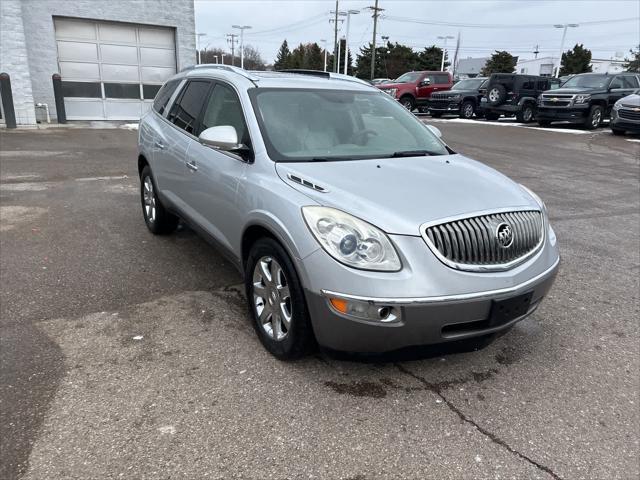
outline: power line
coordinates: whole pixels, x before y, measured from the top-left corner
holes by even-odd
[[[438,21],[405,17],[386,15],[382,16],[385,20],[406,23],[413,23],[426,25],[430,25],[454,27],[477,28],[488,28],[492,29],[499,28],[514,28],[518,29],[527,28],[538,29],[553,28],[554,24],[517,24],[513,23],[507,24],[480,24]],[[636,22],[640,21],[640,17],[634,17],[632,18],[627,18],[603,20],[580,22],[575,22],[582,26],[597,25],[635,21]]]
[[[325,11],[323,13],[312,16],[295,22],[264,30],[260,31],[252,32],[247,32],[247,36],[251,36],[251,37],[263,35],[268,35],[277,33],[281,33],[301,28],[304,28],[321,22],[325,20],[327,15]]]

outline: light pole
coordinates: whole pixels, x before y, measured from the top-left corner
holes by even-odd
[[[556,71],[555,78],[558,78],[561,66],[562,58],[563,51],[568,27],[575,28],[579,26],[579,24],[555,24],[554,27],[563,29],[563,33],[561,43],[557,69]]]
[[[444,65],[445,61],[446,49],[447,39],[453,39],[456,37],[452,36],[438,36],[437,39],[442,40],[444,40],[444,45],[442,53],[441,67],[440,71],[444,71]]]
[[[221,54],[221,62],[224,66],[224,60],[225,54]]]
[[[385,76],[389,77],[388,76],[387,59],[387,57],[390,52],[388,48],[388,44],[389,36],[382,35],[381,38],[383,40],[385,49],[384,61],[385,71]]]
[[[232,25],[232,28],[241,30],[240,31],[240,40],[241,62],[241,68],[245,69],[244,68],[244,56],[243,37],[243,33],[245,29],[250,29],[253,27],[246,25],[241,26],[239,25]]]
[[[218,56],[216,55],[214,55],[215,63],[218,64]]]
[[[320,39],[320,42],[323,43],[324,47],[324,70],[322,71],[326,72],[327,70],[327,40],[325,39]]]
[[[345,54],[344,52],[345,58],[344,69],[343,73],[346,75],[347,74],[348,60],[348,42],[349,34],[350,20],[350,16],[353,14],[358,14],[361,12],[358,10],[348,10],[347,13],[347,20],[345,38]]]
[[[200,38],[207,35],[208,34],[202,33],[197,33],[196,35],[198,55],[197,58],[198,64],[201,64],[201,57],[200,42]]]

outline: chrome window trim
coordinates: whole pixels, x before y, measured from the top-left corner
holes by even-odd
[[[473,300],[486,300],[514,293],[527,288],[551,275],[558,266],[560,262],[559,256],[550,267],[541,273],[530,279],[517,285],[500,289],[478,292],[440,296],[422,297],[391,298],[371,297],[347,294],[335,292],[328,290],[321,290],[322,295],[326,297],[331,297],[357,301],[367,302],[375,304],[391,305],[412,306],[426,304],[436,304],[468,301]]]
[[[505,271],[515,267],[523,263],[540,251],[545,242],[547,227],[547,221],[543,211],[538,208],[534,208],[527,206],[522,207],[509,207],[475,212],[449,217],[442,219],[425,223],[420,226],[420,235],[434,255],[445,265],[456,270],[472,272],[494,272]],[[506,263],[482,265],[468,264],[461,264],[448,259],[441,253],[428,237],[426,230],[431,227],[470,218],[488,215],[523,211],[536,211],[540,213],[542,219],[540,239],[537,245],[530,251],[523,256]]]

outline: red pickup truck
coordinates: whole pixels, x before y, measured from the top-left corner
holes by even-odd
[[[403,104],[407,109],[411,111],[417,108],[421,110],[427,106],[427,102],[432,92],[451,89],[453,82],[452,76],[449,72],[435,71],[412,71],[404,74],[390,83],[376,85],[376,87],[391,95]]]

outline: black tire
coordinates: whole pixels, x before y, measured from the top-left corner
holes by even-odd
[[[500,113],[494,112],[486,112],[485,115],[486,120],[493,121],[498,120],[500,116]]]
[[[593,130],[599,127],[602,123],[604,115],[604,109],[599,105],[593,105],[590,109],[589,113],[585,120],[584,125],[585,129],[589,130]]]
[[[169,212],[161,202],[157,194],[157,188],[150,168],[147,164],[143,169],[140,176],[140,189],[141,203],[144,219],[148,229],[155,235],[167,234],[173,232],[177,228],[179,221],[178,217]]]
[[[497,106],[501,104],[506,100],[506,96],[507,92],[505,87],[500,84],[495,84],[490,87],[487,91],[486,96],[487,100],[490,105]]]
[[[431,112],[430,115],[434,118],[438,118],[442,117],[442,112]]]
[[[284,248],[276,240],[266,237],[255,242],[250,250],[245,269],[245,286],[248,304],[253,325],[263,346],[276,357],[283,360],[289,360],[302,357],[311,350],[314,344],[314,337],[306,302],[300,281],[294,266]],[[269,258],[275,260],[282,270],[289,292],[289,302],[287,307],[291,314],[290,326],[283,339],[277,340],[268,333],[260,320],[255,300],[254,271],[259,261],[264,258]]]
[[[418,112],[423,114],[427,114],[429,111],[430,110],[426,107],[418,107]]]
[[[400,98],[400,102],[407,110],[412,111],[415,109],[415,102],[414,98],[409,95],[405,95]]]
[[[552,122],[548,120],[546,120],[538,119],[537,122],[540,127],[548,127],[550,126]]]
[[[467,119],[472,119],[474,115],[475,111],[475,105],[473,101],[467,100],[462,103],[462,104],[460,108],[460,112],[459,114],[460,118]]]
[[[525,104],[520,111],[516,112],[516,118],[518,122],[527,124],[532,122],[535,117],[535,108],[530,104]]]

